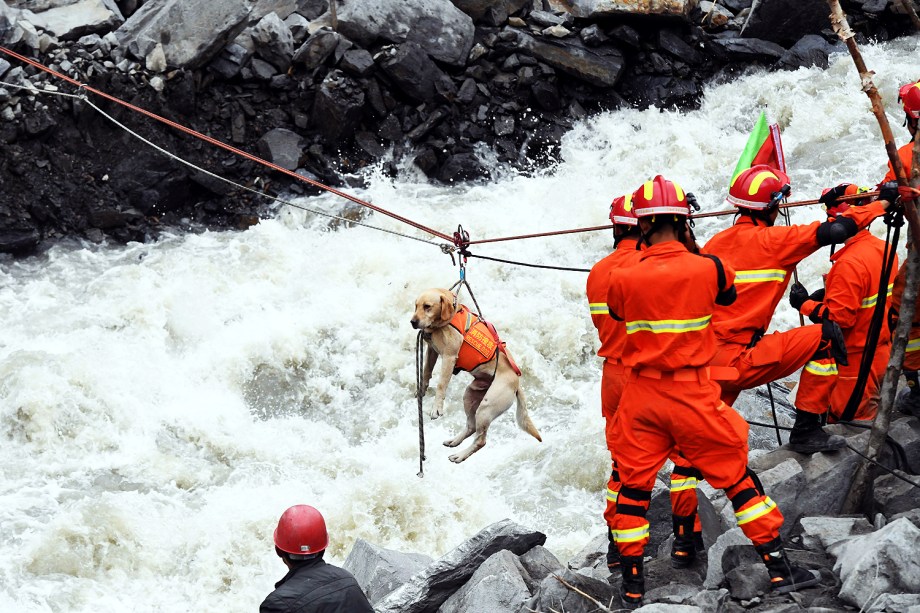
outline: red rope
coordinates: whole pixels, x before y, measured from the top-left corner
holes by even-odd
[[[293,178],[329,192],[354,203],[390,217],[441,239],[453,243],[453,237],[430,228],[367,202],[356,197],[298,174],[201,133],[108,94],[55,71],[31,59],[0,46],[0,52],[4,53],[80,88],[140,113],[190,135],[242,157],[263,165]]]

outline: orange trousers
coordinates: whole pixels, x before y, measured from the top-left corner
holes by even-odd
[[[628,371],[619,361],[608,359],[604,361],[601,390],[602,412],[605,419],[605,437],[608,450],[611,455],[611,471],[606,490],[606,503],[604,517],[608,526],[612,529],[621,482],[614,457],[615,437],[613,430],[614,417],[628,377]],[[694,530],[698,532],[702,529],[697,514],[697,496],[696,491],[700,475],[687,461],[675,453],[670,456],[675,464],[670,483],[670,495],[673,514],[679,516],[695,516]]]
[[[706,377],[704,368],[678,371],[679,381],[670,373],[665,373],[658,379],[631,373],[624,389],[620,404],[614,418],[613,432],[616,442],[614,453],[622,483],[618,496],[612,534],[622,556],[642,556],[649,539],[649,524],[645,517],[658,470],[667,458],[678,450],[714,487],[725,490],[734,507],[739,526],[756,546],[778,537],[783,518],[775,503],[763,493],[747,468],[748,442],[748,424],[731,408],[720,401],[720,387]],[[684,380],[687,374],[695,374],[697,380]]]
[[[752,349],[736,343],[720,343],[711,366],[730,366],[738,369],[739,377],[731,381],[719,381],[722,390],[721,397],[722,401],[729,405],[733,404],[742,390],[754,388],[788,376],[804,366],[816,352],[821,343],[821,325],[809,325],[782,332],[775,332],[764,336]]]
[[[806,412],[822,414],[829,411],[828,421],[839,420],[855,387],[862,356],[862,352],[848,355],[849,366],[838,365],[830,358],[820,358],[809,361],[802,374],[795,402],[796,408]],[[880,399],[879,391],[890,354],[890,342],[877,347],[863,396],[854,418],[856,420],[871,420],[875,418]]]

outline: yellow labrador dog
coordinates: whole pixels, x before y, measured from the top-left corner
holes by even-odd
[[[520,386],[520,371],[508,354],[491,325],[482,321],[463,306],[455,307],[456,296],[446,289],[428,289],[417,298],[411,324],[426,333],[429,346],[422,376],[422,394],[426,393],[437,359],[441,357],[441,371],[436,390],[434,409],[429,412],[430,419],[436,419],[444,414],[444,405],[447,387],[452,375],[461,370],[467,370],[474,378],[464,392],[464,407],[467,419],[465,428],[458,436],[443,443],[447,447],[457,447],[466,439],[475,433],[475,441],[466,449],[448,458],[454,463],[461,462],[486,445],[486,433],[492,421],[510,408],[513,401],[517,400],[516,421],[520,428],[542,442],[542,438],[529,417],[524,393]]]

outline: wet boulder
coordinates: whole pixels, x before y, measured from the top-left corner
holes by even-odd
[[[434,560],[426,555],[400,552],[379,547],[359,538],[345,560],[343,567],[353,574],[372,604],[376,602],[406,582],[415,574],[429,565]]]
[[[817,34],[830,26],[828,17],[829,9],[826,0],[753,0],[750,13],[741,32],[741,37],[765,40],[785,45],[791,45],[807,34]]]
[[[779,58],[777,66],[783,69],[792,70],[802,67],[816,66],[823,69],[829,66],[828,56],[834,50],[834,46],[826,41],[823,37],[815,34],[809,34],[804,36],[789,49]]]
[[[276,128],[263,135],[256,144],[259,152],[264,159],[288,170],[294,170],[298,167],[304,144],[303,138],[292,131],[282,128]]]
[[[580,40],[573,38],[562,40],[539,40],[523,32],[509,28],[504,33],[507,37],[520,51],[578,79],[599,87],[613,87],[618,82],[625,65],[623,54],[613,47],[591,49],[585,46]]]
[[[294,43],[293,36],[289,28],[276,13],[269,13],[250,29],[250,33],[255,49],[256,55],[272,65],[280,71],[285,72],[290,67],[294,49]]]
[[[314,127],[318,130],[325,141],[330,144],[337,144],[341,139],[353,136],[356,129],[359,125],[366,97],[364,92],[358,83],[338,70],[334,70],[328,74],[321,84],[317,91],[311,120]]]
[[[411,42],[406,42],[397,47],[388,49],[378,61],[382,69],[398,88],[406,95],[413,99],[420,101],[430,101],[434,98],[436,90],[436,84],[447,77],[418,44]]]
[[[418,573],[408,582],[377,603],[374,610],[378,613],[421,613],[435,610],[472,577],[478,567],[493,554],[503,550],[519,555],[545,542],[545,534],[526,528],[506,519],[487,527]]]
[[[528,4],[529,0],[451,0],[452,4],[471,17],[474,21],[478,22],[491,10],[498,9],[508,15],[515,13]]]
[[[302,64],[309,70],[314,70],[325,62],[333,55],[339,44],[341,37],[338,33],[326,29],[322,29],[317,31],[311,36],[304,43],[295,53],[292,61],[296,64]]]
[[[119,44],[137,59],[144,60],[157,43],[162,43],[168,64],[177,67],[197,68],[208,63],[247,26],[253,6],[252,0],[223,0],[219,2],[189,2],[185,0],[161,0],[146,3],[125,22],[116,32]]]
[[[117,4],[112,0],[80,0],[71,4],[53,7],[36,13],[29,20],[34,24],[62,40],[75,40],[85,35],[93,33],[106,33],[119,27],[125,20]]]
[[[548,550],[542,546],[537,545],[525,553],[519,556],[520,561],[522,565],[527,572],[525,579],[529,576],[532,581],[537,585],[541,582],[548,576],[563,572],[564,568],[560,561]],[[532,590],[537,588],[535,586],[531,586]]]
[[[831,547],[829,552],[836,557],[834,572],[841,578],[840,598],[857,607],[867,607],[875,597],[882,593],[897,594],[915,593],[920,585],[920,561],[916,554],[920,547],[920,530],[906,519],[900,519],[871,534],[850,539]]]
[[[412,41],[419,45],[433,59],[457,66],[464,65],[474,42],[474,26],[471,18],[456,7],[448,0],[381,0],[377,2],[346,2],[337,10],[338,31],[359,45],[366,48],[378,40],[394,43]]]
[[[725,38],[712,40],[710,46],[720,54],[730,61],[752,61],[773,62],[783,56],[786,50],[782,46],[767,40],[755,38]]]

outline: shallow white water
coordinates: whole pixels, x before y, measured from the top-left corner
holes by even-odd
[[[489,446],[459,467],[439,443],[461,427],[463,374],[451,384],[447,416],[426,426],[428,453],[424,479],[418,479],[414,352],[415,332],[408,324],[414,298],[425,287],[452,285],[459,274],[437,247],[362,228],[329,230],[326,219],[285,207],[250,231],[168,237],[153,245],[56,247],[39,258],[0,261],[0,472],[0,611],[253,611],[284,571],[270,544],[279,513],[293,503],[311,503],[325,512],[332,537],[330,560],[340,563],[359,536],[386,547],[438,556],[491,522],[507,517],[547,533],[547,546],[564,561],[599,531],[607,464],[599,405],[600,366],[583,290],[584,273],[536,270],[472,259],[467,275],[486,317],[495,322],[522,368],[533,419],[545,438],[542,445],[517,429],[510,412],[492,424]],[[878,129],[849,57],[841,54],[829,69],[750,75],[708,90],[700,111],[620,111],[585,121],[566,136],[558,168],[539,177],[517,177],[501,170],[489,185],[451,188],[429,186],[408,168],[396,181],[375,174],[358,196],[449,234],[461,222],[475,239],[605,224],[610,199],[660,172],[696,193],[705,210],[722,209],[728,179],[758,112],[764,106],[781,124],[795,199],[811,198],[843,179],[873,185],[884,175],[885,158]],[[610,250],[610,235],[603,232],[480,246],[473,253],[558,266],[588,267]],[[898,84],[919,77],[917,37],[864,49],[900,143],[907,138],[895,100]],[[826,251],[807,260],[799,272],[811,290],[827,267]],[[781,330],[798,324],[792,310],[782,304],[773,325]],[[721,217],[698,224],[701,241],[730,223]],[[381,215],[372,215],[369,223],[425,237]],[[304,204],[336,212],[342,201],[324,195]],[[819,208],[795,209],[794,222],[819,219]],[[757,412],[743,400],[738,408],[761,418]],[[758,431],[755,447],[771,437]]]

